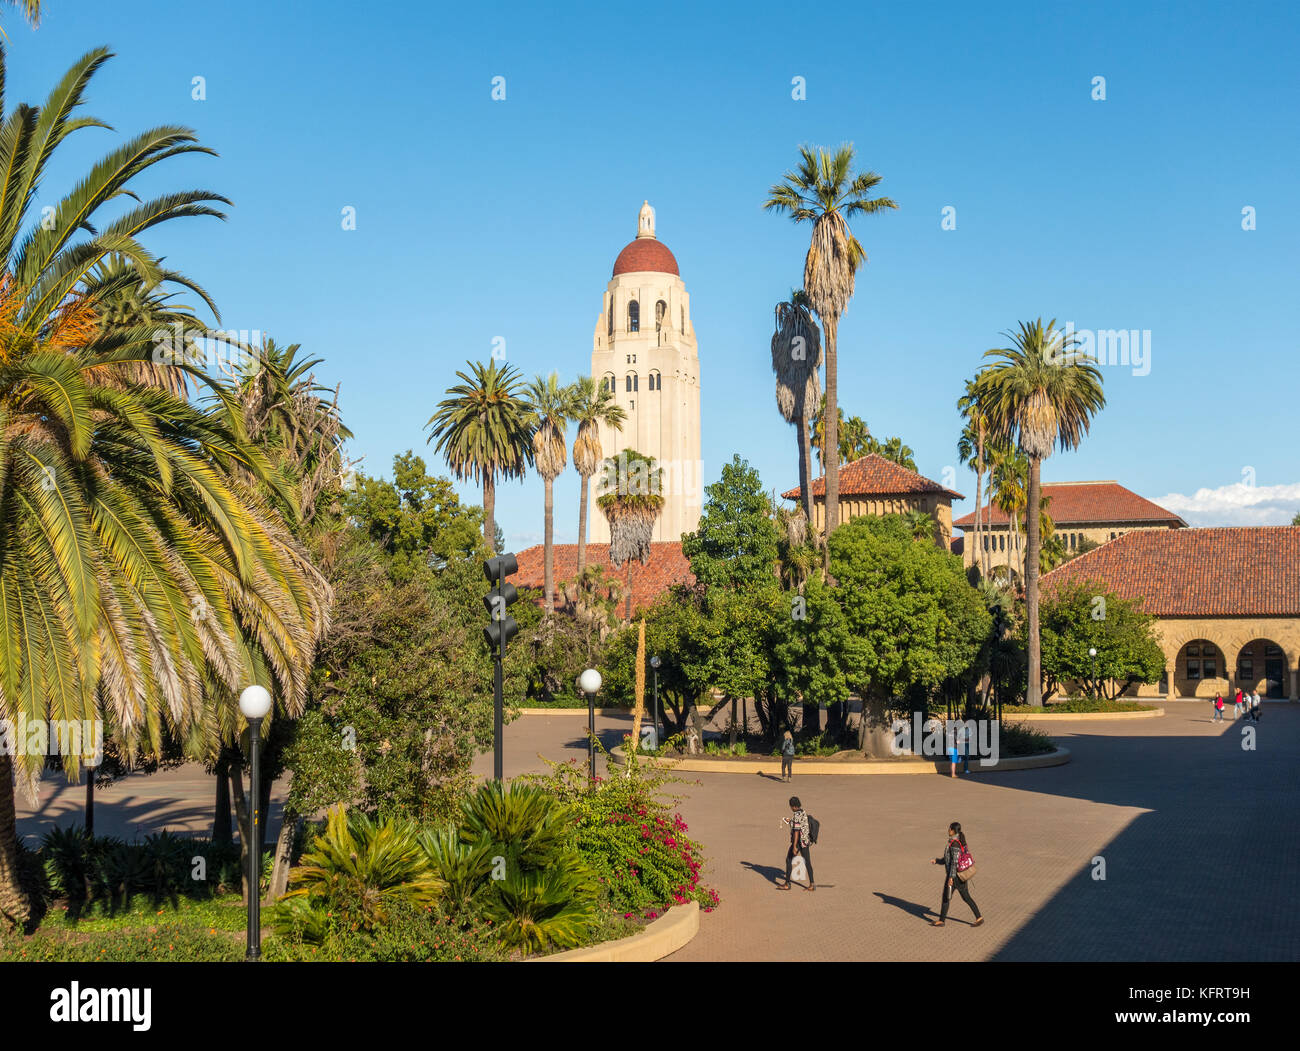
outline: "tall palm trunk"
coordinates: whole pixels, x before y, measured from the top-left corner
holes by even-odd
[[[827,541],[839,524],[839,510],[838,506],[839,484],[838,474],[839,462],[837,350],[837,335],[838,317],[833,315],[824,319],[824,334],[826,338],[826,406],[824,419],[825,499],[825,513],[826,517],[824,536]],[[829,548],[825,547],[825,561],[829,566]]]
[[[495,479],[493,474],[489,472],[484,474],[483,485],[484,525],[484,537],[492,554],[496,554],[495,543]]]
[[[589,488],[589,475],[579,473],[581,480],[578,537],[577,568],[577,575],[581,580],[586,561],[587,523]]]
[[[554,561],[553,538],[553,477],[544,476],[544,608],[547,613],[553,612],[554,604]]]
[[[1042,706],[1041,685],[1041,654],[1039,630],[1039,579],[1040,517],[1038,511],[1040,500],[1040,458],[1031,456],[1029,463],[1029,479],[1026,518],[1027,546],[1024,567],[1024,577],[1026,586],[1028,661],[1027,703],[1032,706]]]
[[[799,465],[801,504],[809,530],[813,529],[811,483],[812,465],[811,467],[812,447],[805,407],[797,422],[799,437]]]
[[[977,565],[982,579],[987,577],[987,553],[984,549],[983,535],[982,486],[983,464],[983,429],[979,428],[977,436],[976,459],[977,490],[976,497],[975,535],[976,555],[971,564]]]
[[[21,881],[18,862],[18,843],[16,829],[16,812],[12,756],[0,753],[0,917],[19,927],[27,923],[31,914],[31,906]]]

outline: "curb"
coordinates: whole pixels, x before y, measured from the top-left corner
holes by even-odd
[[[1092,721],[1122,720],[1163,717],[1166,713],[1161,707],[1148,710],[1139,711],[1076,713],[1060,712],[1026,713],[1020,712],[1006,712],[1003,716],[1004,720],[1069,720]]]
[[[525,715],[545,716],[564,715],[576,715],[587,716],[588,708],[557,708],[527,708],[519,709],[520,714]],[[631,709],[615,708],[601,708],[597,707],[594,715],[606,717],[616,716],[621,714],[631,716]]]
[[[635,935],[602,944],[575,949],[539,958],[531,962],[617,963],[632,962],[655,962],[680,949],[691,941],[699,929],[699,904],[693,901],[685,905],[674,906]]]
[[[796,760],[795,768],[799,776],[845,775],[852,776],[881,775],[887,776],[948,774],[950,767],[948,760],[915,759],[897,761],[844,760],[840,761]],[[643,761],[659,764],[676,771],[739,774],[765,774],[779,778],[780,760],[763,761],[672,759],[641,757]],[[996,772],[1033,769],[1063,765],[1071,761],[1070,750],[1058,745],[1053,751],[1039,755],[1007,758],[988,766],[981,760],[971,760],[971,771]],[[624,747],[619,746],[610,751],[611,760],[621,766],[624,760]]]

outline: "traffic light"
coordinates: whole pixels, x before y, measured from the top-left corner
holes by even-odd
[[[493,588],[482,600],[492,622],[484,629],[484,635],[495,655],[503,654],[506,643],[518,633],[518,623],[507,613],[507,607],[517,600],[518,594],[515,586],[504,579],[518,571],[518,563],[514,554],[506,553],[486,560],[483,564],[485,576]]]

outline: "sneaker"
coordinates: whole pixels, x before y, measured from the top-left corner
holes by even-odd
[[[974,921],[972,925],[974,927],[981,926],[984,922],[984,918],[981,916]]]

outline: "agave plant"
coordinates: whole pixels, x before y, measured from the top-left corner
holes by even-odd
[[[377,822],[358,812],[348,814],[341,805],[330,810],[324,832],[318,836],[291,879],[291,889],[282,900],[301,901],[316,911],[344,910],[359,929],[370,932],[386,921],[390,904],[398,899],[420,904],[430,902],[440,894],[445,884],[432,872],[429,859],[420,842],[418,827],[413,822],[392,818]]]

